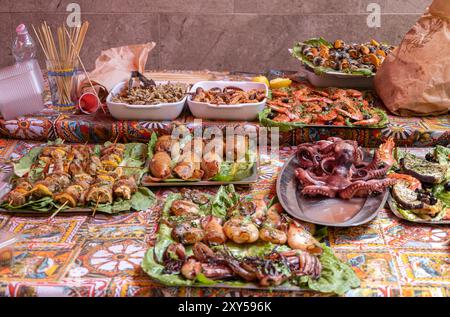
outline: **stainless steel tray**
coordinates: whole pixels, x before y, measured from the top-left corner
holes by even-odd
[[[387,190],[382,194],[373,197],[361,198],[354,198],[349,200],[345,200],[337,198],[326,198],[322,197],[316,198],[306,198],[299,194],[298,187],[299,183],[295,176],[295,170],[298,166],[296,155],[293,155],[284,165],[278,177],[276,186],[278,199],[287,213],[294,217],[304,221],[326,226],[341,227],[348,227],[360,225],[368,222],[375,218],[377,214],[384,206],[389,194]]]
[[[204,180],[197,181],[171,181],[153,182],[148,179],[148,175],[145,173],[141,180],[141,185],[148,187],[159,187],[182,186],[215,186],[232,184],[237,185],[249,185],[258,181],[258,167],[256,161],[252,168],[252,174],[248,177],[244,179],[237,181],[232,181],[228,182],[222,181],[202,181]]]

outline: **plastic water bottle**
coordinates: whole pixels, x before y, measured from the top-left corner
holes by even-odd
[[[36,48],[35,43],[33,39],[28,32],[27,28],[24,24],[20,24],[16,29],[16,37],[13,43],[12,48],[12,52],[15,59],[17,63],[29,60],[34,59],[36,55]]]

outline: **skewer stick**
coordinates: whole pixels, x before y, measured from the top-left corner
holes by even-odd
[[[65,202],[64,203],[64,204],[59,207],[49,218],[48,221],[49,221],[55,217],[67,204],[69,202],[67,201]]]
[[[118,134],[113,144],[114,145],[116,145],[119,137],[119,136]]]
[[[92,214],[92,217],[95,217],[95,214],[98,207],[99,201],[99,200],[98,198]]]

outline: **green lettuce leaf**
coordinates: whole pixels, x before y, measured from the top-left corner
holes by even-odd
[[[235,192],[234,186],[231,184],[226,186],[221,186],[218,191],[212,202],[211,209],[211,214],[222,219],[225,219],[227,214],[227,210],[237,204],[239,200],[239,194]]]
[[[156,132],[152,133],[152,134],[148,143],[148,150],[147,155],[148,159],[152,159],[154,153],[154,149],[158,138]]]
[[[49,211],[55,206],[51,197],[44,197],[37,200],[32,201],[34,200],[29,201],[22,205],[18,206],[13,206],[9,204],[9,202],[5,202],[0,206],[3,208],[14,210],[19,209],[29,209],[34,211],[38,211],[47,212]]]
[[[435,185],[432,190],[434,195],[443,202],[446,206],[450,206],[450,191],[446,191],[443,183],[438,185]]]
[[[304,41],[304,44],[307,44],[314,47],[318,47],[321,45],[323,45],[329,48],[333,48],[333,45],[329,42],[324,39],[325,38],[320,37],[318,38],[314,38]]]
[[[322,244],[324,251],[320,257],[320,261],[322,265],[322,271],[319,279],[315,280],[305,276],[299,279],[299,284],[313,290],[325,293],[334,293],[339,295],[343,295],[352,288],[356,288],[360,286],[360,281],[359,279],[351,267],[339,260],[334,254],[331,248],[328,247],[324,244]]]
[[[124,156],[120,166],[124,166],[129,167],[124,169],[123,174],[126,176],[134,176],[137,181],[141,179],[142,175],[146,173],[146,170],[144,166],[147,154],[147,145],[142,143],[126,143],[125,146]]]
[[[156,202],[156,197],[154,193],[149,189],[145,187],[139,187],[137,192],[132,195],[131,200],[131,208],[137,211],[144,211],[153,206]]]
[[[33,148],[17,162],[13,164],[14,172],[18,177],[21,177],[30,172],[31,167],[41,152],[42,151],[42,147],[41,146],[37,146]]]
[[[171,235],[171,231],[172,229],[167,225],[162,223],[159,228],[157,240],[154,247],[154,253],[155,259],[158,263],[162,263],[163,255],[165,251],[169,245],[175,242],[172,238]]]
[[[450,165],[450,153],[450,148],[445,147],[440,145],[437,145],[434,150],[434,155],[439,163],[442,165]],[[449,167],[447,170],[446,177],[446,181],[450,181],[450,166]]]
[[[138,191],[132,195],[130,200],[125,200],[120,198],[115,200],[112,204],[98,204],[96,211],[112,214],[133,209],[137,211],[146,210],[155,204],[156,200],[156,197],[152,191],[145,187],[138,187]]]

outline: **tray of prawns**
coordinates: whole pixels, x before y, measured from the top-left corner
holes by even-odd
[[[147,145],[140,143],[130,143],[124,144],[108,142],[102,145],[74,144],[64,144],[60,139],[43,145],[34,147],[18,161],[12,162],[13,167],[12,172],[3,182],[0,193],[2,210],[20,213],[39,213],[94,212],[115,213],[132,210],[145,210],[152,206],[156,200],[155,195],[147,188],[140,185],[140,180],[145,171],[145,165],[147,154]]]

